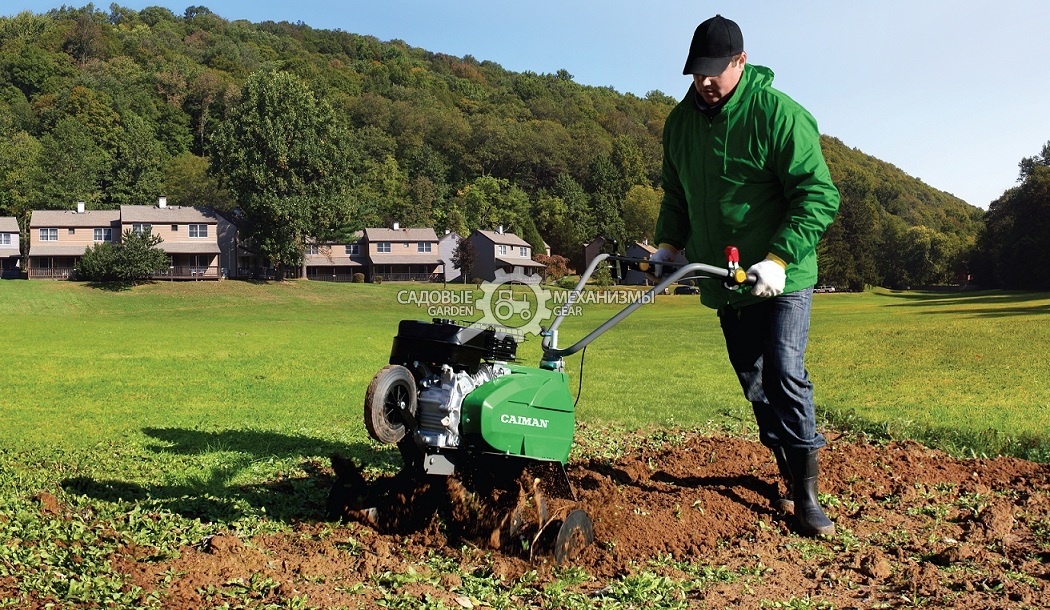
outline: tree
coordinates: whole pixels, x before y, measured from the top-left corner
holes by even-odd
[[[623,219],[625,227],[625,235],[628,240],[653,240],[655,228],[663,195],[662,190],[643,185],[635,185],[630,188],[625,196],[623,208]]]
[[[466,237],[462,237],[459,242],[452,256],[452,262],[454,268],[461,271],[461,275],[463,279],[463,283],[467,283],[471,273],[476,264],[477,258],[477,253],[476,249]]]
[[[591,190],[590,202],[591,206],[591,214],[594,219],[596,227],[600,228],[595,236],[600,235],[608,240],[612,240],[622,244],[626,238],[626,229],[621,212],[621,204],[625,190],[623,186],[624,182],[610,158],[605,156],[599,156],[592,165],[590,178]]]
[[[163,154],[155,135],[143,119],[136,115],[130,114],[125,117],[125,124],[121,139],[117,142],[112,167],[112,182],[108,188],[109,202],[113,205],[138,205],[154,199],[161,190],[163,175],[161,170]]]
[[[162,192],[166,194],[170,203],[174,205],[209,207],[223,211],[231,211],[236,207],[231,194],[222,188],[217,177],[208,174],[208,159],[188,153],[169,159],[163,169],[164,174]]]
[[[115,257],[114,268],[117,279],[125,281],[139,281],[147,279],[154,273],[168,267],[169,263],[168,255],[156,247],[164,240],[148,231],[136,232],[129,229],[124,231]]]
[[[538,254],[533,257],[535,261],[545,266],[545,279],[548,281],[556,281],[574,272],[569,267],[569,261],[565,256],[555,255]]]
[[[222,124],[213,141],[212,170],[224,178],[244,215],[240,228],[248,243],[275,265],[281,278],[285,268],[301,266],[306,237],[312,237],[321,241],[350,224],[355,210],[343,151],[347,134],[336,127],[331,107],[317,98],[304,81],[289,72],[254,72],[244,85],[240,103],[233,108],[229,119]]]
[[[83,281],[96,282],[111,281],[116,280],[116,258],[117,250],[115,245],[110,242],[102,242],[88,247],[83,255],[76,261],[75,272],[76,278]]]
[[[1045,167],[1050,167],[1050,140],[1042,148],[1040,154],[1035,156],[1024,158],[1019,163],[1019,175],[1017,181],[1022,182],[1026,179],[1034,175],[1036,167],[1042,166]]]
[[[595,231],[587,194],[580,185],[570,175],[562,174],[555,181],[553,191],[540,196],[536,205],[535,214],[539,229],[545,234],[553,252],[568,257],[576,268],[581,268],[583,259],[583,244],[593,238]]]
[[[0,214],[13,216],[28,225],[29,213],[33,206],[36,187],[39,183],[39,161],[41,145],[33,136],[24,131],[18,131],[9,138],[0,139]]]
[[[66,208],[76,201],[84,201],[91,207],[98,207],[104,197],[102,182],[110,166],[110,157],[95,141],[86,127],[74,118],[69,117],[60,121],[51,132],[41,138],[39,183],[36,189],[35,205],[40,209]]]
[[[76,265],[76,274],[79,279],[87,281],[111,281],[134,282],[148,280],[153,273],[166,269],[169,264],[168,256],[157,247],[164,240],[148,231],[136,232],[129,229],[124,232],[120,243],[115,244],[106,242],[93,245],[87,249]]]
[[[977,282],[986,286],[1030,290],[1050,290],[1050,271],[1045,265],[1032,263],[1050,258],[1050,166],[1036,164],[1020,186],[1008,190],[988,208],[985,227],[978,239],[975,270]]]

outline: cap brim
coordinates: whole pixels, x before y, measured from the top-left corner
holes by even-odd
[[[716,58],[698,57],[689,59],[686,64],[683,71],[683,75],[691,75],[698,74],[706,76],[717,76],[723,73],[729,65],[732,59],[731,55],[730,57]]]

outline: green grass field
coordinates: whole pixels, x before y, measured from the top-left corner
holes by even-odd
[[[400,318],[428,319],[426,307],[398,303],[397,292],[419,285],[299,283],[159,283],[117,292],[64,282],[0,282],[5,365],[0,371],[5,404],[0,419],[6,448],[41,446],[77,448],[141,437],[146,429],[211,431],[245,429],[317,436],[336,442],[366,442],[360,419],[362,396],[371,376],[385,364]],[[816,294],[807,362],[824,422],[897,437],[912,437],[953,450],[1010,453],[1041,459],[1050,428],[1050,388],[1047,384],[1050,295],[1015,293],[897,293],[879,290],[861,294]],[[636,428],[717,424],[749,427],[752,415],[728,366],[715,315],[688,296],[666,296],[640,310],[592,344],[586,354],[578,416],[582,422]],[[578,339],[620,308],[614,305],[584,305],[582,316],[569,316],[561,329],[561,346]],[[524,364],[538,362],[539,342],[534,336],[518,352]],[[566,359],[574,390],[580,379],[580,354]]]
[[[397,292],[421,286],[312,283],[159,283],[115,291],[66,282],[0,281],[0,342],[5,358],[0,378],[0,582],[17,582],[17,597],[0,597],[0,607],[19,607],[26,599],[59,600],[63,606],[160,607],[162,599],[146,597],[114,570],[110,557],[126,545],[147,545],[159,561],[216,532],[231,531],[245,539],[260,531],[287,531],[295,521],[323,519],[326,491],[317,476],[333,452],[363,458],[370,470],[391,470],[401,461],[394,450],[371,442],[361,421],[365,387],[387,360],[399,319],[428,319],[426,309],[398,303]],[[880,438],[913,438],[963,455],[1003,453],[1050,462],[1050,389],[1047,384],[1050,294],[893,292],[878,290],[861,294],[816,294],[808,364],[816,386],[820,426],[858,431]],[[666,296],[640,310],[566,362],[574,394],[584,362],[578,447],[590,452],[622,450],[623,430],[700,427],[753,435],[752,416],[726,360],[716,317],[693,297]],[[621,307],[585,305],[582,316],[567,318],[561,330],[562,347],[585,335]],[[534,337],[518,351],[523,364],[538,363],[540,342]],[[54,495],[65,508],[64,516],[47,513],[41,492]]]

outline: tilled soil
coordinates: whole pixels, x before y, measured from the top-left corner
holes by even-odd
[[[597,601],[609,591],[609,584],[643,571],[694,584],[684,592],[689,607],[716,608],[822,607],[857,608],[912,606],[958,608],[1050,608],[1050,469],[1048,465],[1007,458],[961,460],[911,442],[874,443],[836,438],[821,453],[821,497],[839,532],[833,537],[812,540],[795,534],[793,517],[773,510],[779,476],[772,454],[756,442],[734,437],[688,433],[660,446],[643,445],[616,459],[595,458],[570,464],[567,472],[582,506],[593,519],[596,542],[570,562],[591,576],[571,589]],[[384,575],[433,570],[422,558],[441,555],[449,567],[404,585],[402,593],[451,607],[478,607],[461,590],[460,574],[483,569],[508,584],[535,570],[535,591],[562,574],[550,561],[534,560],[504,545],[497,550],[482,506],[465,500],[453,484],[454,505],[435,511],[420,499],[428,494],[390,493],[393,502],[424,509],[412,519],[395,523],[357,514],[358,520],[343,524],[306,522],[296,525],[294,533],[253,537],[215,536],[167,561],[137,560],[133,549],[115,560],[137,585],[159,594],[167,607],[203,607],[213,602],[208,595],[234,583],[270,583],[259,600],[280,604],[306,594],[311,607],[374,607],[379,601],[377,589],[366,586]],[[517,597],[519,607],[558,607],[550,599]]]

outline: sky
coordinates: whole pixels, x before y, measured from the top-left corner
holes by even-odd
[[[967,0],[650,0],[310,0],[274,2],[259,0],[125,0],[116,4],[134,10],[161,5],[182,16],[187,6],[202,5],[227,20],[302,22],[316,29],[336,29],[386,40],[398,39],[428,51],[492,61],[513,72],[553,73],[565,68],[579,84],[606,87],[643,97],[654,89],[680,99],[692,82],[682,71],[693,30],[702,21],[718,13],[737,22],[742,30],[749,62],[770,67],[775,73],[774,85],[807,108],[817,119],[821,132],[891,164],[930,185],[984,209],[1016,183],[1020,159],[1038,154],[1050,137],[1050,64],[1044,58],[1050,22],[1050,0],[1000,0],[992,4]],[[13,0],[0,13],[9,17],[25,9],[40,14],[64,4],[58,0]],[[104,11],[111,3],[99,1],[94,5]]]

